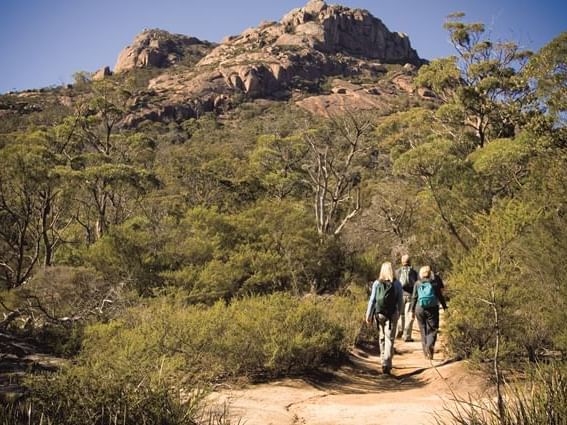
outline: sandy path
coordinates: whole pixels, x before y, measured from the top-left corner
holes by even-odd
[[[302,379],[287,379],[230,391],[226,390],[213,394],[214,401],[228,403],[232,417],[241,419],[241,424],[252,425],[293,425],[297,424],[320,425],[378,425],[399,424],[408,420],[413,425],[434,423],[433,412],[441,412],[454,393],[464,398],[469,394],[479,394],[486,389],[486,381],[481,377],[472,373],[463,362],[448,362],[438,350],[432,363],[423,357],[420,342],[405,343],[396,339],[392,376],[381,374],[379,359],[371,349],[356,349],[351,355],[350,364],[333,371],[324,372]],[[414,330],[414,338],[419,333]]]

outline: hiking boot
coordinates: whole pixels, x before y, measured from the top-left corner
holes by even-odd
[[[385,374],[389,375],[391,371],[391,366],[383,366],[382,368],[382,372]]]
[[[406,342],[414,342],[414,339],[410,337],[404,337],[403,341]]]

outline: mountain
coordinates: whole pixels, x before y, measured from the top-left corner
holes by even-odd
[[[336,105],[339,110],[380,107],[388,95],[395,95],[397,90],[412,91],[411,83],[398,76],[398,85],[365,87],[360,85],[348,85],[340,80],[333,83],[335,77],[375,82],[388,71],[388,64],[405,65],[402,73],[410,74],[424,62],[413,48],[407,35],[390,31],[379,19],[371,15],[368,11],[327,4],[321,0],[311,0],[302,8],[292,10],[278,22],[265,22],[238,35],[228,37],[215,47],[210,43],[157,30],[145,31],[136,37],[133,44],[121,52],[114,71],[118,73],[141,67],[156,67],[165,68],[161,74],[149,81],[146,93],[134,102],[133,111],[126,124],[132,127],[145,120],[178,121],[212,111],[219,113],[229,110],[244,98],[283,100],[294,98],[294,93],[318,93],[322,84],[332,85],[332,93],[325,94],[332,97],[307,100],[297,99],[299,105],[318,114],[328,113],[324,105]],[[176,67],[186,57],[196,58],[202,55],[194,66]]]
[[[132,43],[120,52],[113,70],[107,66],[90,75],[93,80],[114,79],[136,81],[128,102],[129,114],[121,121],[120,126],[133,128],[146,121],[179,122],[210,112],[222,115],[230,112],[243,102],[261,99],[272,101],[289,101],[316,115],[327,116],[364,109],[390,109],[411,96],[433,99],[432,93],[420,88],[416,93],[412,82],[417,70],[425,62],[412,47],[407,35],[389,30],[383,22],[365,10],[327,4],[322,0],[311,0],[303,7],[292,10],[276,22],[264,22],[235,36],[229,36],[218,45],[195,37],[172,33],[159,29],[146,29],[135,37]],[[0,114],[10,116],[44,110],[67,110],[82,99],[80,79],[77,84],[53,92],[47,89],[26,91],[0,101]]]

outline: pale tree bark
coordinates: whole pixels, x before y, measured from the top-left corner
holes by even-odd
[[[357,120],[353,115],[348,115],[340,122],[336,119],[332,120],[339,134],[339,140],[332,140],[329,136],[319,137],[307,133],[304,138],[309,148],[310,161],[305,166],[308,177],[307,182],[312,191],[314,211],[317,230],[321,237],[328,235],[339,235],[346,224],[356,216],[361,210],[360,176],[356,171],[356,161],[366,150],[365,139],[371,127],[370,121]]]

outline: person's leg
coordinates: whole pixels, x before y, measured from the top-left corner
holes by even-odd
[[[397,328],[396,337],[398,338],[402,338],[404,333],[406,318],[403,314],[399,319],[397,324]],[[405,295],[404,297],[404,310],[406,305],[405,302]]]
[[[396,327],[398,319],[398,315],[396,315],[390,320],[385,321],[383,332],[385,337],[384,352],[382,359],[382,367],[384,373],[389,373],[392,367],[392,362],[394,351],[394,343],[396,335]]]
[[[382,357],[383,356],[384,350],[384,330],[385,320],[384,316],[380,315],[376,315],[376,321],[379,340],[379,353]]]
[[[420,329],[420,334],[423,353],[426,354],[426,343],[427,327],[426,320],[424,315],[424,311],[423,309],[418,307],[415,312],[416,318],[417,321]]]
[[[427,347],[427,352],[430,359],[433,359],[434,352],[434,348],[438,332],[439,324],[439,312],[438,308],[436,308],[427,310],[427,325],[428,331],[426,343]]]
[[[404,295],[405,305],[404,304],[405,310],[405,324],[402,319],[403,327],[403,340],[407,342],[409,341],[413,341],[412,336],[413,321],[411,313],[411,295]]]

